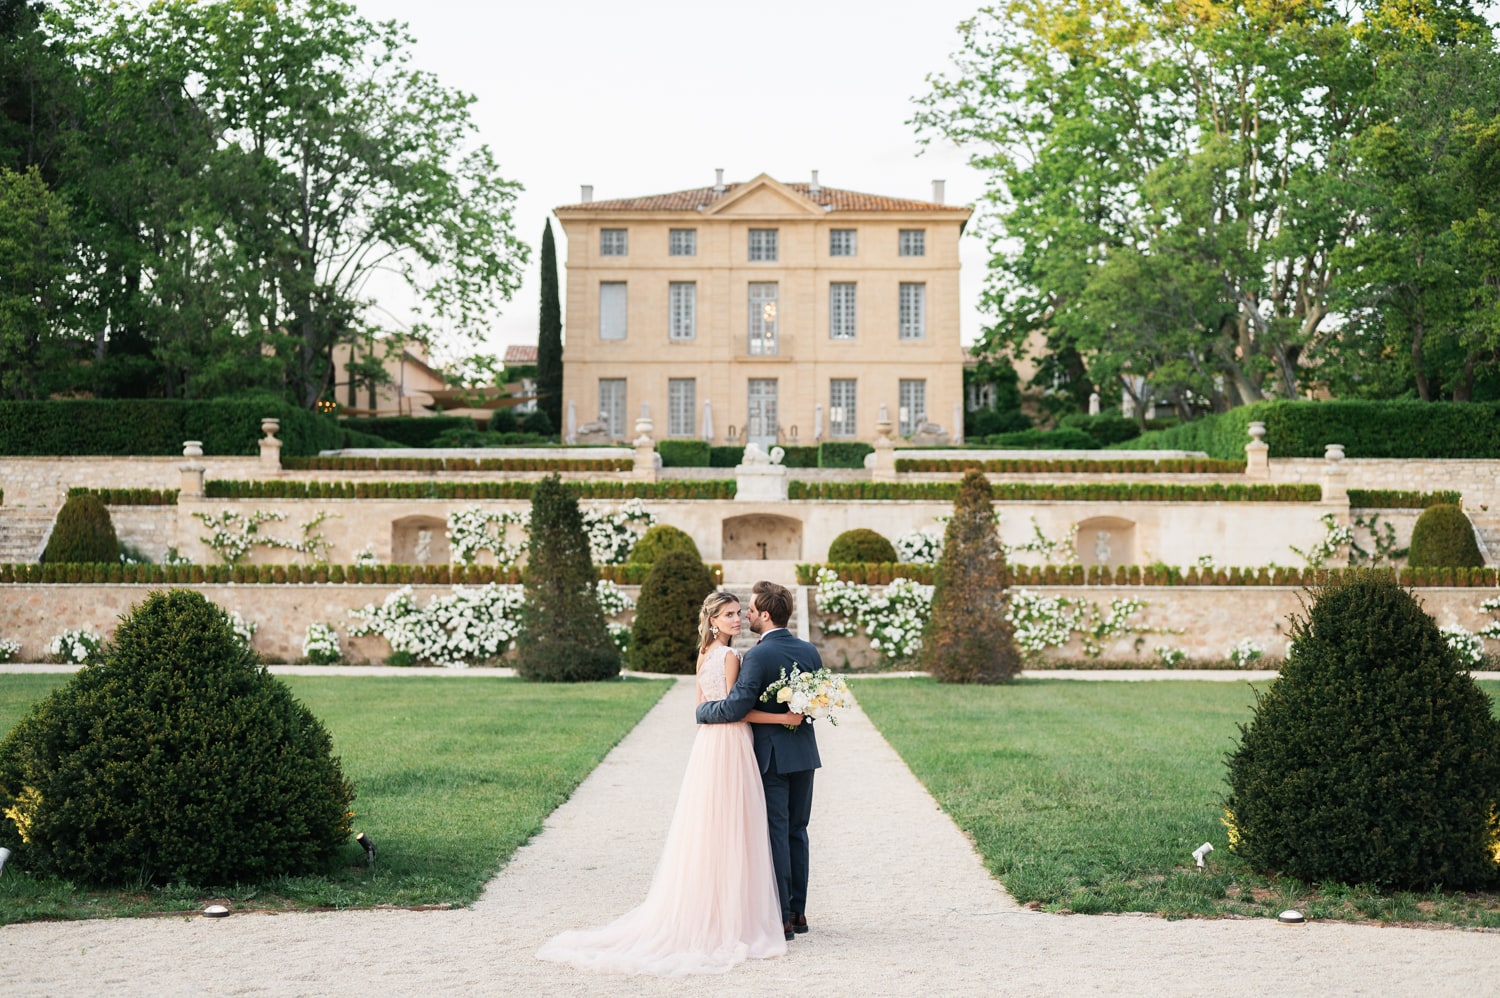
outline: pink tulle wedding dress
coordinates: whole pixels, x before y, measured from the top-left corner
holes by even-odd
[[[725,972],[746,959],[778,957],[787,951],[768,838],[764,793],[748,723],[699,725],[659,864],[644,902],[605,927],[565,932],[548,941],[537,953],[538,958],[604,972],[676,976]],[[699,671],[698,688],[705,701],[727,696],[724,664],[726,647],[712,648]]]

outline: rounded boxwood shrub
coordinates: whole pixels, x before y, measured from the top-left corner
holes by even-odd
[[[897,562],[897,556],[893,543],[876,531],[864,528],[858,528],[840,533],[829,546],[828,562],[835,564]]]
[[[42,557],[44,563],[119,563],[119,543],[108,510],[98,495],[88,492],[78,492],[68,496],[56,519]]]
[[[636,542],[630,552],[629,563],[651,565],[669,551],[681,551],[689,553],[693,558],[701,560],[700,552],[690,535],[675,527],[664,524],[657,524],[648,529]]]
[[[1465,671],[1433,621],[1410,594],[1384,573],[1352,572],[1316,591],[1306,618],[1293,618],[1292,645],[1276,683],[1258,697],[1251,722],[1241,726],[1240,744],[1227,758],[1230,793],[1225,801],[1231,848],[1259,871],[1289,875],[1308,882],[1331,881],[1416,889],[1484,887],[1500,882],[1495,807],[1500,788],[1500,722],[1492,717],[1490,700]]]
[[[511,433],[517,432],[519,424],[515,413],[511,407],[502,407],[494,410],[490,416],[486,429],[491,432]]]
[[[1426,508],[1414,525],[1407,563],[1413,567],[1483,567],[1483,559],[1479,551],[1472,524],[1459,506],[1451,504],[1435,504]]]
[[[519,427],[521,432],[547,437],[554,436],[556,429],[547,413],[541,409],[536,409],[526,414],[520,419]]]
[[[653,564],[642,585],[632,629],[630,660],[633,668],[648,672],[689,675],[695,671],[698,646],[697,622],[702,602],[715,588],[709,570],[695,554],[680,550],[666,552]]]
[[[322,871],[349,837],[353,789],[344,778],[326,730],[281,681],[263,670],[255,653],[236,636],[225,613],[194,591],[154,592],[122,620],[100,663],[87,667],[33,708],[0,747],[0,842],[17,850],[24,868],[89,883],[222,885]]]

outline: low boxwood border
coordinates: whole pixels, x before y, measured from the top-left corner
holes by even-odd
[[[1179,568],[1159,565],[1118,566],[1112,570],[1098,566],[1007,565],[1005,583],[1011,586],[1262,586],[1299,587],[1324,584],[1349,569],[1280,567],[1238,568]],[[797,564],[798,584],[815,585],[819,571],[826,569],[835,572],[842,581],[883,586],[898,577],[932,585],[935,566],[930,564],[896,563]],[[1417,587],[1451,587],[1481,588],[1497,586],[1497,568],[1416,568],[1388,569],[1402,584]]]
[[[1130,473],[1161,474],[1244,474],[1247,462],[1202,458],[1158,459],[1062,459],[897,458],[896,465],[897,472],[934,472],[957,473],[973,468],[989,473],[1072,473],[1095,474]]]
[[[634,460],[627,458],[475,458],[453,457],[384,457],[314,456],[282,458],[282,467],[287,470],[340,471],[413,471],[426,473],[472,471],[594,472],[628,472],[634,468]]]
[[[73,563],[49,564],[0,564],[0,584],[161,584],[168,585],[221,584],[450,585],[521,584],[521,569],[491,565],[411,565],[389,564],[365,565],[225,565]],[[595,566],[598,577],[623,585],[640,585],[650,569],[650,565],[625,564]],[[722,583],[722,565],[715,563],[707,565],[716,583]]]
[[[1321,500],[1321,486],[1316,484],[1270,484],[1216,483],[1194,484],[1137,482],[1055,483],[1001,482],[992,484],[994,499],[1018,501],[1279,502],[1315,502]],[[834,500],[953,500],[957,494],[958,482],[889,483],[885,482],[806,482],[794,480],[789,482],[789,499]]]
[[[401,482],[343,482],[280,480],[261,481],[211,480],[205,483],[205,497],[213,499],[308,499],[341,500],[358,499],[527,500],[531,498],[535,483],[528,481],[487,482],[425,481]],[[581,499],[733,499],[736,492],[735,480],[669,480],[660,482],[600,481],[563,482]]]

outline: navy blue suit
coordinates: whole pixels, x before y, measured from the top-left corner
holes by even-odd
[[[790,920],[793,913],[805,913],[809,860],[808,824],[811,810],[814,771],[821,765],[811,721],[792,731],[779,724],[752,724],[754,747],[765,790],[769,834],[784,922]],[[794,665],[804,673],[822,668],[821,656],[811,643],[799,639],[784,627],[766,633],[759,644],[745,653],[735,685],[724,700],[705,702],[697,707],[698,723],[729,723],[741,721],[754,708],[773,713],[788,713],[789,707],[774,700],[759,702],[767,687],[780,678],[783,669],[790,675]]]

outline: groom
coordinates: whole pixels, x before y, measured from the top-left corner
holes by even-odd
[[[777,724],[752,724],[754,747],[764,786],[770,841],[787,941],[796,934],[808,931],[805,909],[809,864],[808,823],[811,809],[814,771],[821,765],[812,724],[806,722],[794,731]],[[749,711],[788,712],[787,706],[774,700],[759,702],[768,685],[780,679],[782,670],[810,672],[823,667],[815,646],[794,636],[786,627],[792,611],[792,594],[786,587],[764,581],[755,583],[746,615],[751,631],[762,636],[759,644],[745,653],[735,685],[724,700],[704,702],[697,709],[698,723],[729,723],[741,721]]]

